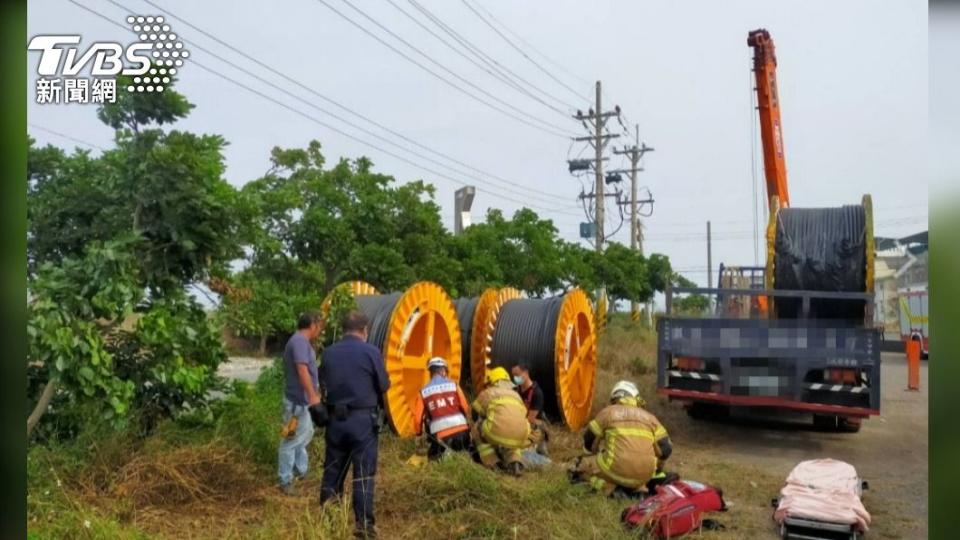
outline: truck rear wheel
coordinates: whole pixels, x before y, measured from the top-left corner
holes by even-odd
[[[700,420],[714,420],[723,419],[729,417],[730,411],[729,406],[719,404],[711,403],[696,402],[688,406],[686,411],[689,417]]]

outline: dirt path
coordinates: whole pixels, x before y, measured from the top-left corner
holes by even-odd
[[[865,420],[859,433],[851,434],[818,432],[805,425],[783,421],[763,421],[738,418],[725,422],[695,421],[671,410],[670,429],[680,455],[694,463],[710,463],[725,462],[739,465],[739,470],[756,471],[758,478],[775,479],[780,484],[795,464],[802,460],[831,457],[851,463],[870,484],[863,501],[873,517],[872,538],[927,538],[928,446],[928,384],[926,362],[921,362],[921,392],[905,391],[907,378],[906,361],[902,354],[882,353],[882,393],[881,416]],[[743,478],[744,482],[769,491],[770,486],[761,486],[752,478]],[[777,495],[775,491],[767,496],[753,498],[767,502]],[[710,474],[710,469],[705,467],[702,474]]]

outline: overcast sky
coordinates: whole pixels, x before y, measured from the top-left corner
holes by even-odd
[[[784,139],[792,206],[817,207],[859,203],[864,192],[873,194],[876,235],[902,236],[927,228],[927,3],[923,1],[662,1],[483,1],[481,6],[507,28],[491,22],[538,63],[532,63],[474,14],[463,0],[418,0],[420,5],[491,59],[532,84],[522,93],[459,56],[397,9],[392,2],[452,43],[408,0],[350,0],[353,5],[443,66],[421,57],[340,0],[322,0],[426,67],[502,109],[499,99],[520,111],[499,112],[457,91],[364,33],[317,0],[204,2],[157,1],[167,14],[141,0],[116,0],[124,9],[106,0],[75,0],[121,24],[127,15],[163,15],[191,53],[176,86],[197,108],[176,128],[225,136],[226,178],[237,187],[265,173],[271,146],[304,147],[312,138],[321,141],[328,160],[369,155],[377,169],[404,182],[420,178],[435,185],[445,224],[453,228],[453,192],[463,183],[477,186],[473,221],[480,221],[490,206],[512,213],[525,202],[555,223],[564,239],[576,241],[583,216],[576,198],[581,182],[567,173],[566,158],[579,155],[584,146],[517,121],[523,115],[555,125],[568,135],[584,135],[583,126],[565,114],[592,106],[595,80],[603,81],[604,109],[618,103],[630,123],[639,123],[641,139],[656,150],[646,156],[640,185],[648,186],[656,200],[652,217],[645,218],[645,251],[664,253],[692,280],[706,284],[705,221],[713,221],[713,264],[754,264],[752,164],[763,199],[761,151],[751,158],[751,139],[757,122],[752,106],[751,51],[746,44],[747,31],[764,26],[776,41]],[[39,128],[43,127],[106,148],[112,144],[112,131],[97,121],[93,106],[34,104],[38,52],[28,59],[29,132],[40,142],[71,148],[77,144]],[[29,4],[28,34],[80,34],[84,41],[133,41],[133,35],[65,0],[36,0]],[[433,155],[346,113],[194,30],[183,19],[313,90],[433,150],[498,177],[493,179]],[[222,62],[197,47],[203,47],[318,106],[349,119],[397,143],[472,175],[454,173],[375,139]],[[311,116],[434,170],[428,171],[346,137],[199,68],[198,62]],[[629,244],[628,224],[614,239]],[[469,88],[444,68],[482,89]]]

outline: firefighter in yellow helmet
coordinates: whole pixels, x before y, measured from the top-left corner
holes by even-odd
[[[618,487],[627,492],[646,491],[648,481],[663,476],[663,464],[672,453],[672,446],[667,432],[654,415],[642,408],[643,401],[635,384],[628,381],[620,381],[613,387],[609,403],[588,425],[583,438],[585,448],[590,454],[578,458],[570,472],[572,481],[587,481],[595,490],[610,496]]]
[[[487,386],[477,397],[471,407],[477,418],[471,431],[481,463],[488,468],[500,467],[517,476],[522,473],[523,465],[521,458],[522,449],[527,447],[530,427],[527,417],[527,411],[522,399],[514,389],[507,371],[500,366],[487,371]]]

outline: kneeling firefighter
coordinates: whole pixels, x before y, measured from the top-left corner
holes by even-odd
[[[473,410],[478,420],[473,426],[472,433],[481,463],[489,468],[502,467],[512,474],[519,476],[523,471],[522,451],[527,445],[530,432],[530,425],[527,419],[527,410],[520,396],[513,388],[508,372],[503,367],[496,367],[487,373],[487,388],[480,393],[473,403]]]
[[[469,405],[461,389],[457,383],[448,378],[448,365],[442,357],[433,357],[426,365],[431,379],[421,390],[414,405],[413,413],[415,434],[419,437],[427,424],[429,445],[428,458],[434,460],[442,457],[446,450],[459,451],[469,450],[470,444],[470,427],[467,419],[470,413]]]
[[[610,403],[588,425],[583,437],[584,447],[590,454],[578,458],[571,473],[571,479],[575,481],[587,481],[595,490],[610,496],[618,487],[627,492],[646,491],[648,482],[664,476],[663,465],[672,453],[672,446],[667,432],[654,415],[641,408],[645,403],[640,396],[636,385],[628,381],[620,381],[614,385],[610,398]]]

